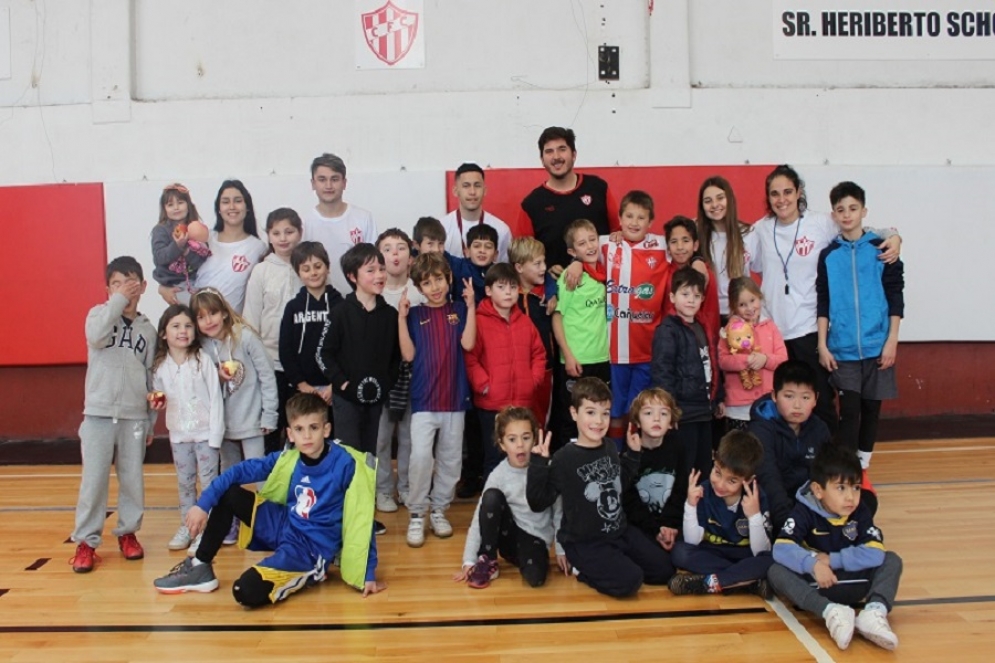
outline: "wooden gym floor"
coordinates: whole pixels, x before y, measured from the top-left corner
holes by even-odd
[[[124,561],[110,533],[115,517],[109,512],[101,562],[91,574],[74,574],[67,562],[75,548],[69,541],[80,468],[44,466],[0,466],[0,661],[363,661],[367,660],[504,662],[585,657],[600,661],[694,661],[718,658],[757,661],[989,661],[995,638],[995,438],[884,442],[875,454],[872,474],[882,502],[877,521],[884,531],[886,546],[902,555],[906,567],[891,622],[902,643],[895,653],[884,652],[856,635],[848,651],[838,651],[820,621],[779,603],[751,596],[673,597],[665,587],[644,587],[633,600],[609,600],[571,578],[553,576],[542,589],[529,589],[508,563],[490,588],[478,591],[453,582],[473,504],[459,501],[449,513],[457,535],[444,541],[428,533],[425,547],[414,551],[404,544],[407,511],[380,515],[390,531],[379,539],[380,575],[390,585],[385,592],[364,600],[335,577],[276,606],[249,612],[231,599],[231,581],[262,554],[223,548],[214,565],[222,586],[216,593],[163,596],[154,592],[151,581],[180,561],[182,553],[165,550],[177,524],[175,476],[170,465],[147,465],[147,510],[140,538],[147,552],[144,561]]]

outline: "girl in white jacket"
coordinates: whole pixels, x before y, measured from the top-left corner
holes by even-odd
[[[294,393],[294,388],[288,384],[279,359],[279,346],[280,326],[286,304],[300,291],[302,284],[290,261],[291,254],[301,240],[303,227],[301,218],[292,208],[278,208],[267,216],[266,230],[270,246],[270,250],[261,263],[255,266],[248,282],[245,304],[242,315],[245,322],[257,330],[274,367],[278,394],[278,410],[279,422],[276,430],[266,437],[266,452],[282,449],[282,436],[287,424],[284,411],[287,399]]]
[[[198,496],[197,481],[199,476],[201,490],[206,489],[218,474],[219,450],[225,432],[223,400],[216,366],[201,348],[192,311],[186,305],[175,304],[168,307],[159,320],[157,348],[153,366],[153,391],[149,396],[153,409],[165,409],[173,459],[177,474],[181,525],[168,544],[170,550],[190,549],[191,556],[199,543],[200,535],[193,542],[184,522],[188,511],[195,505]]]

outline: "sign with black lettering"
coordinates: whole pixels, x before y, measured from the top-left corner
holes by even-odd
[[[991,0],[953,0],[941,3],[929,0],[773,0],[773,53],[775,59],[825,60],[995,60],[995,3]]]

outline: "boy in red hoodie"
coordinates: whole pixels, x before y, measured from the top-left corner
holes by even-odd
[[[489,269],[485,278],[485,291],[487,298],[477,307],[477,337],[473,350],[465,352],[465,361],[474,401],[481,424],[481,437],[484,442],[484,481],[502,459],[502,453],[493,441],[495,417],[500,409],[509,406],[530,407],[535,390],[544,383],[546,367],[546,353],[538,331],[527,315],[518,308],[519,277],[514,267],[506,263],[497,263]]]

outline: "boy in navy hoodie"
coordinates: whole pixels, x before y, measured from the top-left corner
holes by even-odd
[[[775,542],[773,549],[774,564],[768,572],[768,577],[775,590],[784,595],[796,606],[824,619],[831,636],[840,649],[847,649],[855,630],[883,649],[894,650],[898,644],[898,638],[891,629],[887,616],[894,603],[902,570],[902,559],[894,553],[884,551],[882,531],[875,526],[870,512],[861,501],[861,464],[855,453],[842,445],[831,444],[823,447],[812,461],[811,480],[798,490],[796,504]],[[865,608],[857,616],[850,606],[865,599]]]
[[[670,299],[676,313],[665,317],[654,333],[651,364],[651,386],[662,388],[673,396],[682,412],[681,424],[674,434],[685,448],[685,466],[681,476],[687,476],[692,468],[706,475],[712,466],[712,418],[724,416],[722,385],[717,364],[717,349],[700,315],[706,284],[706,277],[688,265],[676,271],[671,278]]]
[[[304,285],[295,297],[286,305],[280,327],[279,356],[288,383],[301,393],[316,393],[331,407],[332,390],[318,363],[319,345],[324,327],[333,309],[342,302],[342,298],[336,289],[328,284],[329,256],[321,242],[301,241],[291,254],[291,263]]]
[[[373,244],[361,243],[349,249],[341,258],[341,268],[353,290],[344,300],[336,315],[326,321],[321,337],[318,361],[323,373],[333,389],[332,403],[337,437],[362,452],[376,454],[379,423],[383,405],[399,375],[401,358],[398,331],[398,312],[381,296],[386,280],[385,257]],[[376,523],[378,534],[387,531],[382,524]]]

